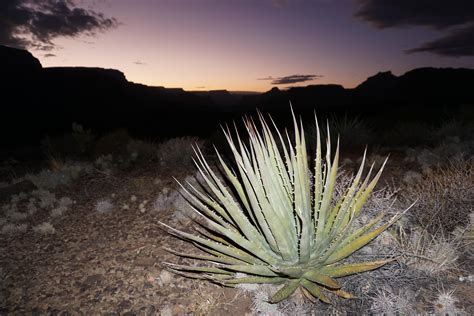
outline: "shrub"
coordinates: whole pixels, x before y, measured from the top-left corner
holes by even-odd
[[[429,125],[416,121],[403,121],[387,132],[384,136],[386,143],[393,146],[397,145],[400,146],[410,146],[422,144],[426,145],[432,143],[433,137],[432,129]]]
[[[375,138],[373,130],[365,120],[358,116],[348,116],[347,114],[343,116],[333,116],[328,122],[328,126],[330,134],[339,136],[341,146],[345,148],[349,147],[351,148],[365,146],[373,142]],[[312,146],[316,144],[317,140],[315,137],[317,133],[313,124],[308,127],[309,136],[308,139],[308,144]],[[327,129],[323,129],[322,134],[328,139]]]
[[[463,139],[467,138],[472,137],[472,125],[470,125],[466,122],[461,121],[457,119],[451,119],[449,120],[443,121],[440,125],[433,130],[433,134],[437,139],[442,140],[446,138],[458,138]]]
[[[95,142],[94,149],[94,153],[95,157],[106,156],[110,154],[113,156],[123,156],[127,154],[127,145],[132,141],[132,137],[130,135],[126,130],[122,129],[118,129],[102,136]]]
[[[79,155],[85,155],[89,153],[94,143],[95,136],[92,134],[91,130],[84,130],[81,124],[76,123],[72,123],[72,132],[63,135],[51,137],[48,136],[41,141],[42,148],[44,152],[51,156],[67,157],[69,156],[76,157]]]
[[[423,180],[407,187],[404,194],[404,198],[410,202],[417,200],[417,204],[410,213],[421,226],[434,234],[441,231],[449,233],[454,230],[456,226],[463,225],[468,221],[468,216],[474,209],[474,201],[472,198],[474,194],[474,159],[465,159],[461,157],[457,159],[451,160],[447,166],[434,169],[423,178]]]
[[[397,214],[383,224],[383,213],[359,228],[353,225],[369,195],[376,185],[383,168],[370,181],[370,172],[363,181],[364,162],[351,184],[336,203],[332,203],[337,174],[339,150],[332,159],[329,138],[325,158],[322,153],[319,130],[316,126],[316,148],[314,176],[310,172],[303,128],[294,120],[294,145],[286,134],[287,142],[277,130],[275,140],[272,131],[260,114],[261,126],[257,127],[253,121],[245,121],[250,140],[248,144],[244,144],[240,138],[235,142],[229,132],[225,134],[234,156],[236,164],[234,169],[230,168],[217,152],[217,156],[230,188],[221,180],[204,158],[201,152],[197,149],[197,165],[207,187],[205,193],[190,185],[185,192],[201,219],[200,236],[181,231],[162,223],[173,234],[194,244],[207,254],[182,253],[168,249],[173,254],[202,261],[206,265],[190,266],[167,263],[170,269],[179,274],[212,281],[227,286],[234,286],[241,283],[263,283],[283,285],[270,299],[270,303],[277,303],[289,297],[299,288],[310,299],[318,298],[324,302],[330,302],[327,294],[348,298],[354,297],[342,289],[336,278],[377,269],[391,260],[379,260],[371,262],[348,262],[344,260],[366,245],[393,224],[402,214]],[[282,151],[278,149],[277,143],[281,144]],[[246,275],[240,278],[237,273]]]
[[[131,140],[127,145],[127,152],[128,152],[130,156],[129,157],[130,160],[139,160],[146,161],[151,160],[156,157],[157,147],[153,143],[140,140]]]

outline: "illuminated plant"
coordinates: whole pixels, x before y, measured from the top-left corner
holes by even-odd
[[[335,202],[333,196],[338,166],[339,151],[338,147],[332,160],[329,136],[324,160],[322,154],[319,127],[316,127],[317,139],[313,176],[310,171],[303,128],[293,115],[295,134],[293,144],[287,134],[283,137],[275,126],[271,128],[259,113],[260,123],[259,127],[251,120],[245,120],[245,126],[250,138],[248,144],[244,143],[238,135],[235,142],[228,130],[225,135],[235,158],[235,171],[217,154],[226,181],[222,180],[206,161],[198,149],[196,161],[206,193],[188,183],[188,188],[183,188],[184,193],[202,220],[197,235],[177,230],[164,224],[172,234],[192,243],[206,254],[181,253],[168,249],[172,253],[184,257],[196,259],[206,264],[197,266],[189,266],[167,263],[170,269],[179,274],[195,278],[206,279],[227,286],[245,283],[267,283],[284,285],[271,297],[270,302],[277,303],[287,298],[300,288],[309,299],[317,298],[324,302],[330,302],[327,293],[331,293],[344,298],[352,298],[353,295],[342,290],[336,278],[376,269],[391,260],[354,263],[344,263],[343,261],[383,232],[399,218],[401,213],[382,224],[383,213],[361,227],[354,225],[363,205],[379,179],[383,168],[370,180],[371,168],[368,175],[363,179],[364,159],[353,181],[345,193]]]

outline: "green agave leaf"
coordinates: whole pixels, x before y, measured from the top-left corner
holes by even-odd
[[[314,165],[314,175],[313,182],[314,180],[313,211],[314,220],[316,232],[315,240],[321,240],[321,236],[325,225],[326,217],[325,210],[321,210],[322,195],[323,185],[323,178],[321,146],[320,132],[317,118],[315,112],[316,132],[316,153]]]
[[[269,266],[256,265],[242,264],[240,265],[222,265],[222,268],[238,272],[256,275],[261,276],[265,276],[274,277],[279,276],[267,267]]]
[[[364,235],[357,238],[346,245],[338,249],[331,254],[325,263],[330,264],[339,261],[347,257],[367,244],[379,235],[385,230],[393,223],[389,222]]]
[[[285,285],[274,294],[269,301],[271,303],[277,303],[287,298],[293,294],[299,286],[300,285],[300,281],[301,280],[297,279],[296,280],[292,280],[288,281]]]
[[[388,263],[393,261],[395,259],[388,259],[386,260],[381,260],[377,261],[349,264],[333,266],[326,266],[321,268],[321,273],[323,273],[331,276],[334,278],[346,276],[369,271],[374,270]]]
[[[243,277],[230,279],[225,281],[226,284],[241,284],[245,283],[250,284],[281,284],[287,281],[287,279],[286,278],[276,277],[261,277],[257,276],[253,277],[249,277]]]
[[[302,277],[305,279],[318,284],[325,286],[326,288],[333,289],[340,289],[341,285],[331,277],[327,274],[323,274],[317,270],[316,269],[314,270],[308,271],[304,273]],[[330,275],[333,276],[334,278],[334,275]]]
[[[328,212],[330,208],[330,204],[332,199],[337,176],[338,163],[339,155],[339,141],[338,141],[336,153],[332,164],[329,151],[326,157],[326,169],[328,173],[325,177],[325,181],[320,209],[316,211],[318,218],[318,225],[316,233],[316,239],[315,243],[319,244],[320,241],[322,244],[326,244],[325,240],[327,236],[324,231],[324,227],[328,226],[327,221]],[[328,142],[327,147],[330,152],[330,140],[328,135]]]
[[[348,299],[352,299],[357,297],[353,295],[352,294],[340,289],[338,290],[330,290],[328,291],[343,298]]]
[[[250,205],[246,195],[243,187],[239,181],[235,174],[228,166],[224,161],[217,149],[215,149],[215,151],[221,166],[222,166],[227,177],[229,179],[236,190],[240,199],[240,200],[249,214],[253,215],[251,211]],[[253,218],[254,224],[255,222],[255,218]]]
[[[364,234],[377,224],[381,222],[384,214],[380,214],[364,226],[358,229],[347,236],[347,228],[340,232],[339,236],[335,236],[331,243],[329,244],[327,248],[317,254],[320,255],[314,257],[311,262],[315,264],[319,262],[324,262],[325,264],[327,260],[336,250],[340,249]]]
[[[274,264],[278,262],[278,258],[271,251],[267,251],[258,243],[248,240],[239,234],[239,233],[224,227],[207,218],[204,218],[207,224],[209,225],[218,232],[233,241],[244,249],[249,253],[250,253],[264,261],[270,264]]]
[[[197,224],[201,226],[195,227],[196,231],[202,236],[221,244],[228,246],[232,246],[229,241],[219,236],[217,236],[213,233],[218,233],[217,229],[213,231],[211,227],[207,227],[202,224],[198,222]]]
[[[409,206],[406,210],[393,216],[387,223],[381,226],[366,234],[356,238],[333,252],[326,261],[326,264],[331,264],[341,260],[347,257],[367,244],[396,222],[401,217],[409,210],[415,205],[416,201]]]
[[[335,215],[334,219],[330,223],[332,224],[331,229],[330,235],[332,239],[344,229],[348,223],[349,219],[352,218],[353,213],[350,206],[354,200],[354,196],[356,195],[356,191],[362,176],[363,168],[364,168],[366,152],[364,151],[362,162],[356,175],[350,186],[347,190],[342,198],[341,197],[342,202]]]
[[[388,157],[387,157],[379,170],[376,175],[363,192],[357,199],[357,202],[354,207],[354,214],[357,216],[360,212],[362,208],[370,194],[372,192],[376,185],[388,160]]]
[[[206,261],[219,263],[232,264],[242,264],[242,261],[231,257],[222,255],[218,256],[204,255],[199,255],[195,254],[178,252],[172,249],[164,247],[163,249],[175,255],[182,257],[189,258]]]
[[[294,231],[294,219],[291,212],[287,210],[292,208],[291,200],[286,202],[286,206],[279,207],[277,202],[274,206],[270,202],[269,197],[286,196],[284,191],[277,195],[273,195],[271,185],[267,187],[262,183],[263,187],[261,188],[262,198],[258,201],[263,204],[262,211],[263,211],[268,224],[278,244],[284,246],[279,248],[283,259],[288,261],[295,260],[298,254],[297,246],[297,235],[293,233]],[[258,166],[261,181],[267,180],[268,184],[273,184],[274,179],[278,171],[278,168],[271,164],[268,167],[265,163],[265,157],[259,154],[264,151],[261,147],[255,159],[257,162],[261,162]],[[251,144],[258,148],[259,143],[257,138],[252,138],[251,134]],[[257,128],[253,125],[250,129],[254,130]],[[267,137],[271,138],[273,137],[270,133]]]
[[[232,275],[232,272],[227,271],[219,268],[213,267],[208,267],[190,266],[180,265],[166,262],[162,263],[166,265],[169,267],[174,270],[184,271],[199,272],[205,272],[215,274],[223,274]]]
[[[219,284],[223,284],[223,281],[230,278],[232,277],[229,275],[221,274],[217,274],[211,275],[199,272],[200,273],[186,272],[168,267],[167,269],[177,275],[183,276],[189,278],[204,280],[206,280],[219,283]]]
[[[235,227],[228,215],[226,211],[215,201],[210,197],[205,195],[188,182],[187,185],[193,190],[193,194],[186,188],[177,180],[175,179],[182,189],[185,195],[184,197],[190,201],[191,206],[194,206],[194,209],[199,210],[199,212],[203,213],[222,225],[228,227]]]
[[[364,226],[354,231],[343,239],[338,245],[338,247],[341,247],[346,245],[357,238],[361,236],[371,229],[376,225],[380,223],[385,215],[384,213],[381,213],[378,215],[369,222]]]
[[[312,296],[326,303],[330,304],[331,302],[323,292],[320,286],[319,286],[312,282],[305,279],[302,279],[300,283],[303,288],[307,290],[311,295]]]
[[[265,218],[253,187],[250,181],[249,174],[245,171],[244,166],[243,160],[231,140],[230,136],[226,135],[237,163],[238,169],[244,185],[245,193],[248,197],[250,204],[251,209],[249,213],[255,222],[255,227],[258,227],[263,234],[273,251],[279,251],[277,242],[269,228]]]
[[[304,272],[303,268],[305,268],[301,265],[297,265],[293,266],[271,266],[270,269],[275,272],[281,275],[284,275],[290,278],[300,278]]]
[[[270,234],[275,239],[275,243],[279,250],[279,252],[284,260],[290,260],[297,255],[297,251],[293,245],[297,244],[296,234],[292,232],[290,223],[294,220],[287,214],[283,214],[287,218],[276,215],[274,207],[268,202],[265,190],[262,184],[259,169],[251,161],[249,152],[239,138],[240,155],[234,144],[230,146],[238,163],[242,178],[251,202],[253,211],[258,222],[261,226],[268,241]],[[253,146],[254,141],[250,132],[251,140],[250,145]],[[258,160],[254,156],[253,161]]]
[[[312,214],[311,205],[311,197],[309,173],[308,162],[304,137],[304,132],[301,120],[300,123],[301,137],[297,124],[296,119],[293,114],[295,128],[296,158],[296,165],[297,165],[295,177],[295,204],[294,202],[295,211],[301,221],[301,231],[299,247],[299,262],[304,263],[309,262],[311,251],[311,245],[313,244],[314,232],[313,224],[311,218]]]
[[[237,248],[220,244],[211,240],[207,240],[201,237],[188,233],[180,231],[169,226],[161,222],[158,222],[162,225],[169,229],[171,233],[178,236],[188,240],[193,241],[200,245],[223,254],[236,258],[248,263],[260,264],[264,262],[258,258],[247,253]]]
[[[201,152],[197,151],[198,158],[201,165],[211,177],[212,182],[204,173],[200,168],[201,174],[209,187],[222,203],[232,220],[242,231],[247,239],[252,240],[259,243],[262,248],[269,248],[266,242],[244,214],[239,204],[234,199],[232,195],[225,187],[217,176],[212,170],[204,158]]]

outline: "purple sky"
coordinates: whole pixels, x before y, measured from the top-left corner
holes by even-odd
[[[474,67],[474,57],[464,45],[461,52],[439,47],[438,42],[432,43],[471,23],[472,16],[462,17],[460,21],[453,19],[441,26],[442,9],[421,11],[424,16],[408,1],[399,0],[401,10],[379,6],[382,1],[360,0],[194,0],[137,0],[89,1],[75,1],[73,5],[104,15],[96,19],[115,18],[113,26],[99,26],[94,30],[94,24],[87,24],[88,30],[50,33],[48,51],[37,45],[28,47],[44,66],[89,66],[119,69],[124,72],[128,80],[154,86],[181,87],[187,90],[208,90],[217,89],[259,91],[269,90],[278,82],[280,88],[291,86],[324,83],[338,83],[352,88],[376,72],[391,70],[398,75],[413,68],[426,66],[443,67]],[[462,0],[450,2],[451,6],[462,5]],[[417,49],[412,54],[405,53],[411,49]],[[42,41],[49,34],[43,31]],[[31,0],[14,0],[18,2],[27,2]],[[54,0],[44,0],[54,4]]]

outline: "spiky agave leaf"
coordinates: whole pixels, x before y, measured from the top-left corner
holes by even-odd
[[[269,300],[274,303],[287,299],[299,288],[307,295],[329,303],[328,292],[347,299],[355,296],[342,290],[336,278],[377,269],[391,260],[384,260],[347,264],[342,261],[378,236],[398,219],[402,214],[395,215],[389,222],[382,223],[383,213],[364,226],[356,229],[353,224],[380,177],[385,163],[371,180],[370,173],[363,179],[365,154],[361,165],[351,184],[343,196],[334,202],[333,197],[337,174],[339,150],[337,145],[335,156],[331,157],[331,143],[328,135],[326,155],[322,154],[319,126],[316,119],[317,142],[313,177],[311,177],[302,122],[298,122],[293,114],[295,137],[292,143],[287,133],[283,136],[272,121],[272,127],[268,124],[259,112],[260,129],[252,120],[245,120],[245,126],[249,136],[249,143],[244,143],[237,132],[235,141],[227,128],[224,132],[236,162],[233,170],[216,151],[224,174],[228,181],[224,182],[208,164],[200,151],[196,150],[196,164],[208,191],[202,192],[191,186],[184,191],[188,200],[200,217],[204,229],[198,230],[199,235],[182,232],[164,224],[172,234],[193,243],[207,255],[184,254],[171,250],[176,255],[191,258],[207,264],[192,266],[168,264],[171,269],[187,276],[194,276],[230,286],[241,283],[263,283],[284,284]]]

